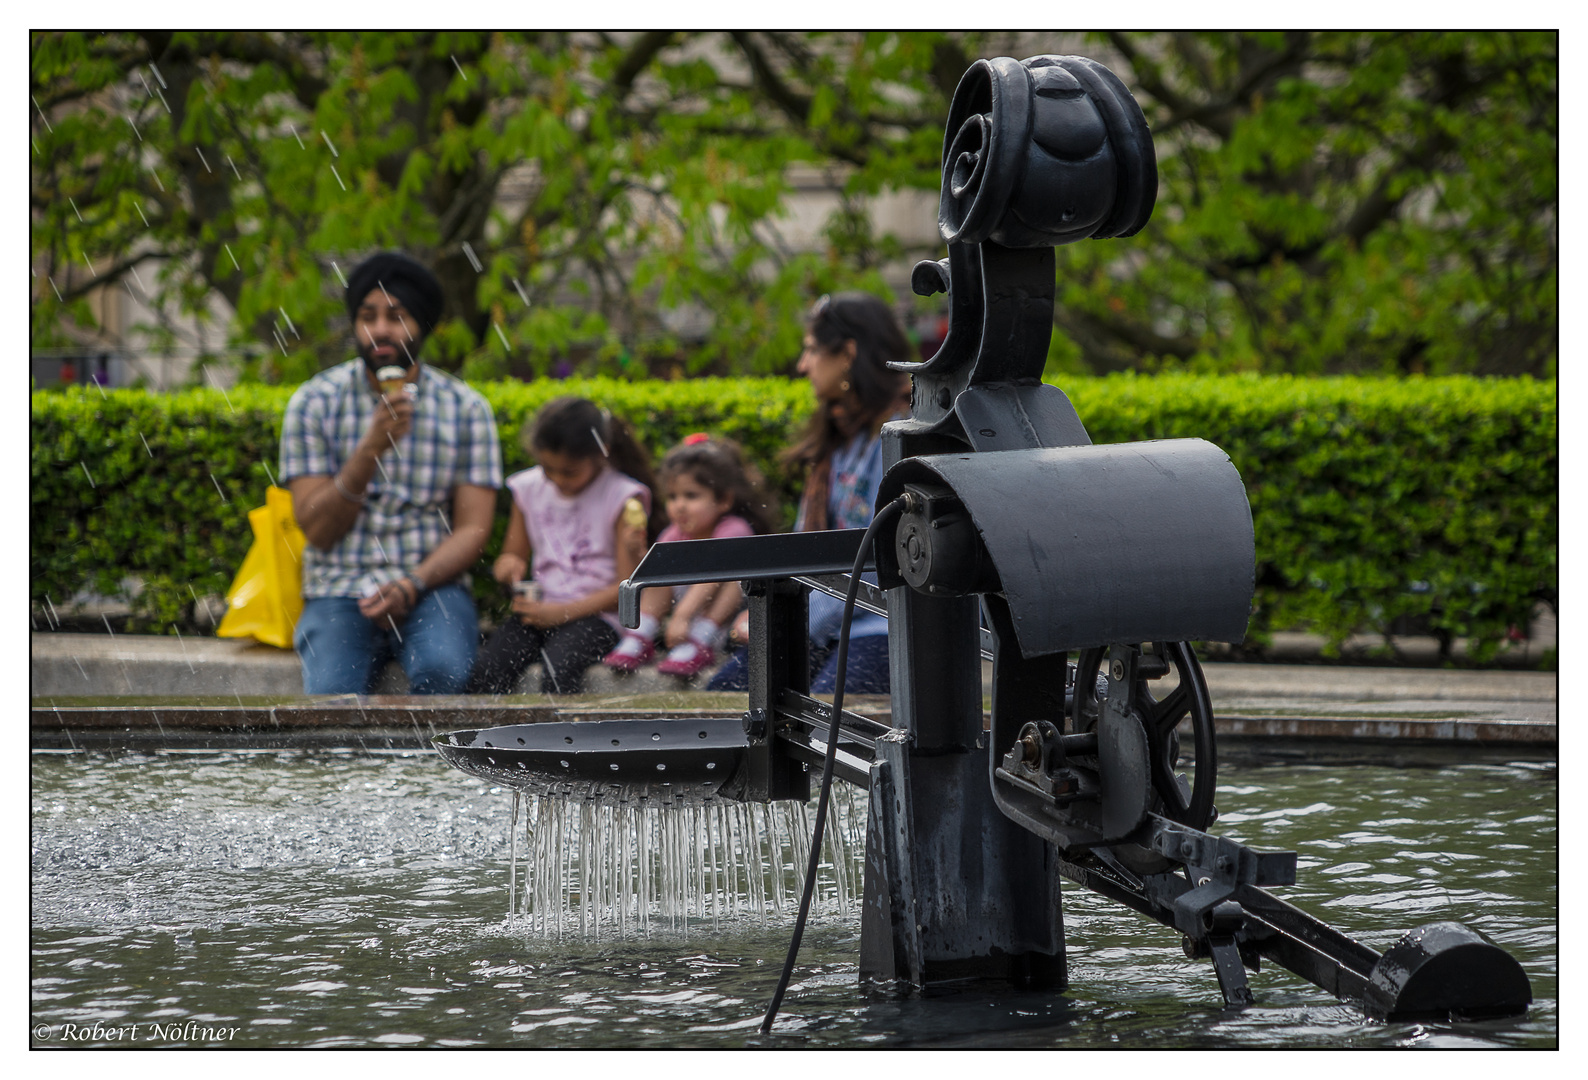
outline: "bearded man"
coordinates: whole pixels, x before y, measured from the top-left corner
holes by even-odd
[[[307,694],[369,693],[388,658],[398,659],[415,694],[460,693],[470,672],[478,646],[478,624],[467,573],[487,544],[502,476],[501,453],[492,411],[480,394],[452,375],[421,363],[422,345],[442,313],[442,288],[428,269],[405,255],[383,251],[362,262],[349,276],[345,297],[359,357],[322,372],[300,386],[287,405],[281,434],[280,473],[293,498],[294,514],[307,539],[302,558],[304,608],[293,635]]]

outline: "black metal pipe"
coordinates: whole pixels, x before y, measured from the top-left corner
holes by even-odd
[[[878,508],[862,539],[852,567],[850,591],[846,599],[838,645],[835,669],[835,691],[817,810],[812,830],[812,837],[805,883],[795,927],[782,973],[760,1029],[762,1033],[769,1033],[787,987],[802,939],[817,874],[838,747],[846,675],[850,625],[863,567],[874,540],[890,520],[901,512],[905,501],[901,497]]]

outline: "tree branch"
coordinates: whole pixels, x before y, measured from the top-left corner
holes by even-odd
[[[614,73],[608,85],[608,93],[618,104],[626,99],[639,75],[660,52],[671,43],[675,35],[675,31],[651,31],[644,34],[631,48]]]
[[[755,82],[772,102],[801,129],[805,127],[809,113],[811,102],[809,97],[799,94],[786,84],[772,67],[765,54],[757,43],[745,31],[732,31],[730,36],[740,48],[750,65]]]
[[[813,98],[798,92],[779,76],[760,47],[747,32],[735,31],[730,35],[744,53],[751,66],[756,82],[767,97],[793,122],[797,129],[808,137],[825,153],[856,166],[864,166],[868,157],[859,147],[837,143],[823,132],[813,131],[809,124],[809,115]]]
[[[320,95],[329,87],[327,81],[304,65],[299,54],[288,50],[262,33],[228,32],[204,39],[204,53],[244,63],[276,67],[288,79],[294,96],[305,109],[313,111]],[[168,51],[174,59],[193,61],[194,53],[184,45],[172,46],[172,35],[160,35],[144,32],[153,59],[164,59]]]
[[[123,275],[143,261],[149,259],[163,260],[172,257],[170,253],[162,251],[147,251],[112,264],[110,267],[83,283],[71,286],[61,291],[62,298],[68,303],[99,288],[108,287],[120,281]]]
[[[946,38],[934,44],[931,71],[932,82],[946,103],[951,101],[961,79],[974,61],[954,39]]]
[[[1178,93],[1163,79],[1161,66],[1155,61],[1147,59],[1124,32],[1113,31],[1106,35],[1110,43],[1130,64],[1136,83],[1169,109],[1175,119],[1170,121],[1170,126],[1195,111],[1198,105]]]
[[[1185,335],[1168,336],[1157,333],[1143,324],[1095,312],[1081,310],[1065,306],[1062,324],[1071,329],[1078,324],[1091,332],[1093,337],[1104,336],[1124,343],[1139,353],[1173,356],[1182,359],[1187,359],[1198,351],[1200,343],[1196,338]]]
[[[1249,103],[1253,95],[1284,72],[1299,70],[1308,52],[1310,35],[1303,33],[1288,33],[1286,47],[1280,52],[1272,53],[1243,70],[1233,86],[1226,92],[1202,101],[1196,101],[1171,87],[1164,78],[1161,65],[1145,56],[1124,33],[1110,32],[1107,39],[1130,61],[1137,82],[1157,100],[1169,107],[1171,115],[1167,121],[1154,127],[1155,133],[1161,134],[1188,123],[1194,123],[1227,140],[1233,132],[1234,118],[1231,114],[1241,106]],[[1179,52],[1189,63],[1193,60],[1183,47]]]

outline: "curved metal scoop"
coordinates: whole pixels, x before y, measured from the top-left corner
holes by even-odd
[[[449,764],[474,775],[518,789],[574,796],[697,802],[712,798],[738,770],[746,749],[746,735],[738,718],[702,718],[541,723],[452,732],[434,737],[434,746]]]

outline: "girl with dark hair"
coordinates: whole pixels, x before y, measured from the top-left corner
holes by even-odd
[[[890,308],[875,296],[855,291],[823,296],[811,310],[797,369],[809,382],[818,407],[801,439],[784,454],[785,461],[807,474],[794,531],[865,528],[873,518],[875,497],[884,472],[880,434],[883,423],[909,415],[909,378],[887,364],[911,360],[907,338]],[[887,622],[883,616],[857,613],[851,624],[846,686],[851,693],[888,693]],[[840,625],[843,603],[820,592],[809,597],[813,692],[834,691],[835,646]],[[713,677],[709,689],[745,689],[748,681],[743,649]]]
[[[744,536],[771,531],[772,511],[758,472],[744,461],[737,445],[697,432],[669,451],[658,468],[659,491],[664,497],[671,524],[660,534],[657,542]],[[639,628],[625,631],[619,646],[604,658],[604,664],[620,672],[634,672],[647,663],[654,654],[653,644],[666,618],[664,642],[671,650],[658,666],[658,673],[691,679],[716,662],[725,627],[743,605],[740,589],[733,583],[704,583],[686,587],[646,589],[642,592]]]
[[[585,399],[566,397],[550,401],[524,431],[525,447],[539,463],[505,480],[514,501],[502,553],[493,566],[493,577],[513,591],[512,614],[483,646],[465,692],[510,694],[529,663],[542,661],[542,693],[576,693],[582,691],[584,671],[619,643],[618,583],[630,575],[646,551],[653,500],[649,460],[624,422]],[[533,581],[522,580],[533,564]]]

